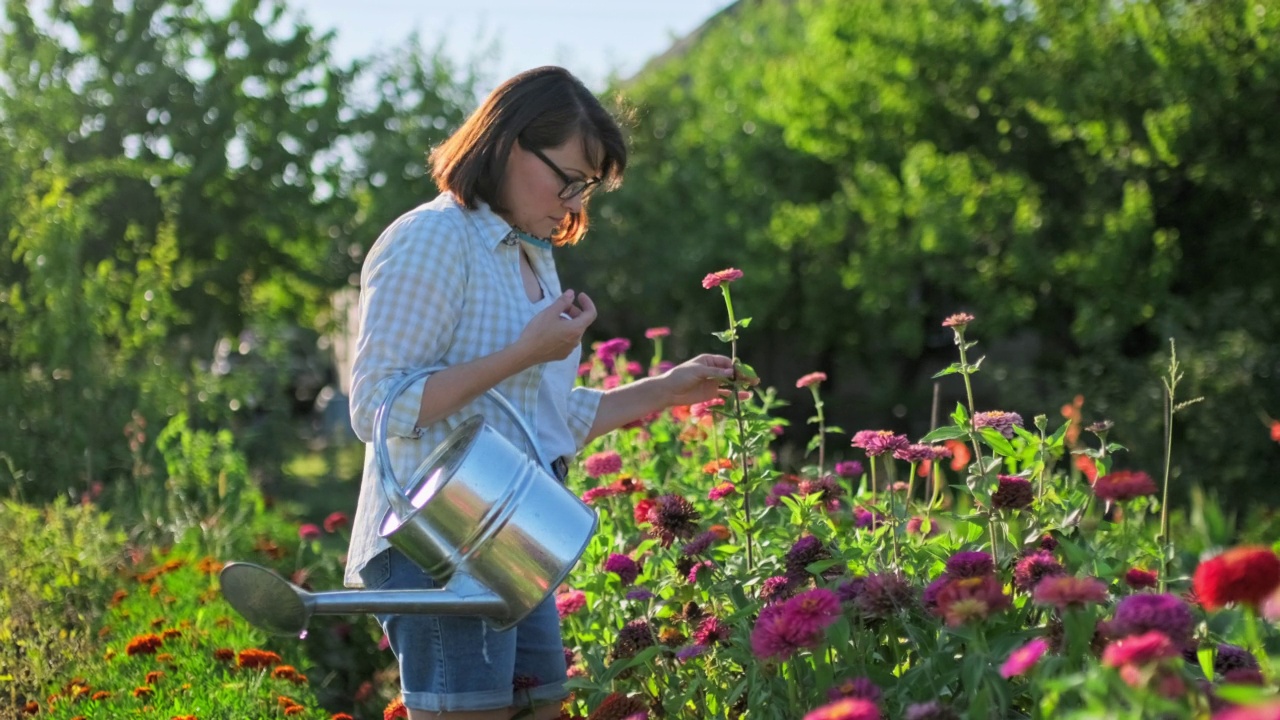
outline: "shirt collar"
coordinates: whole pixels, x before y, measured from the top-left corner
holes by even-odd
[[[490,250],[496,250],[500,243],[513,232],[512,226],[495,213],[488,204],[481,200],[477,200],[477,209],[464,213],[479,236]]]

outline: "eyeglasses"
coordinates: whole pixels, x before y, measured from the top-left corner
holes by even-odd
[[[568,200],[581,195],[589,197],[593,188],[601,183],[602,179],[598,177],[583,179],[574,179],[570,177],[541,151],[535,148],[525,148],[552,169],[565,185],[557,196],[563,200]]]

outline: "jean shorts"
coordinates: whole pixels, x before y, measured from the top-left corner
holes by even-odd
[[[515,626],[502,632],[493,630],[480,617],[432,615],[376,615],[399,662],[404,705],[409,709],[429,711],[471,711],[540,705],[565,699],[566,664],[558,611],[553,597],[549,597]],[[394,547],[376,555],[359,573],[367,588],[379,590],[436,588],[440,585]]]

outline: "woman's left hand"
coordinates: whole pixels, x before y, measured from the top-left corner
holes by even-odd
[[[734,379],[735,372],[731,358],[725,356],[712,354],[702,354],[672,368],[660,377],[666,387],[668,405],[687,405],[700,402],[705,402],[729,393],[726,385]]]

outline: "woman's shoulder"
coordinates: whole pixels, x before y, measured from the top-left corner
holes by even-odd
[[[434,199],[407,211],[386,227],[371,248],[370,255],[429,248],[435,251],[446,250],[457,252],[463,251],[467,242],[469,226],[465,219],[464,210],[454,199],[450,193],[442,193]]]

